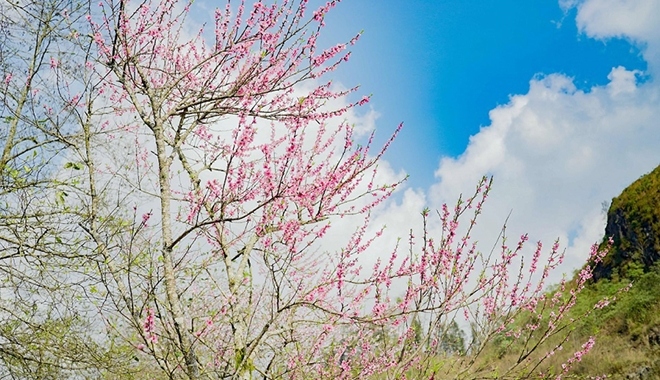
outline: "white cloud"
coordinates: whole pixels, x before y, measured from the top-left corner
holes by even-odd
[[[434,208],[445,202],[451,204],[459,194],[469,195],[482,175],[494,175],[495,184],[474,238],[481,241],[480,250],[488,250],[495,241],[507,216],[511,212],[507,230],[510,240],[516,239],[522,232],[529,232],[531,240],[542,240],[548,247],[557,237],[567,249],[567,260],[563,270],[568,271],[582,265],[588,254],[590,245],[603,238],[605,219],[602,202],[608,202],[634,180],[660,164],[660,86],[651,79],[641,84],[638,80],[644,73],[615,66],[608,75],[609,83],[586,91],[578,90],[570,77],[557,74],[534,78],[527,94],[511,96],[509,103],[490,111],[491,124],[472,136],[464,153],[456,158],[446,157],[442,159],[436,172],[437,182],[428,192]],[[590,37],[599,39],[626,38],[641,47],[651,75],[660,67],[660,2],[653,0],[560,0],[563,9],[578,8],[576,19],[579,30]]]
[[[469,145],[463,154],[456,158],[443,157],[436,173],[438,181],[431,189],[430,196],[436,207],[442,202],[452,202],[458,193],[469,194],[481,175],[493,175],[495,179],[494,190],[486,205],[486,209],[477,238],[489,244],[493,243],[508,213],[512,211],[508,230],[512,240],[529,231],[531,240],[540,240],[550,245],[558,236],[567,250],[567,271],[583,264],[590,245],[602,238],[605,222],[601,202],[608,201],[634,180],[660,164],[660,129],[657,123],[660,118],[660,100],[658,87],[652,83],[638,84],[635,77],[640,73],[619,67],[611,70],[608,85],[592,87],[588,92],[577,90],[570,78],[556,74],[531,80],[528,94],[512,96],[509,103],[490,111],[491,124],[470,138]]]
[[[605,219],[603,206],[631,183],[660,164],[660,86],[652,80],[639,81],[646,73],[615,66],[608,76],[609,83],[585,91],[577,89],[571,78],[556,73],[531,79],[528,93],[510,97],[509,103],[490,111],[491,123],[472,136],[464,153],[457,157],[443,157],[436,172],[437,182],[430,189],[407,189],[374,213],[371,227],[388,226],[384,236],[376,241],[363,263],[367,269],[376,256],[387,257],[399,237],[407,243],[408,229],[421,227],[420,212],[426,204],[433,209],[441,208],[442,203],[454,204],[459,194],[470,196],[482,175],[493,175],[495,179],[493,190],[473,236],[482,252],[491,250],[510,211],[507,232],[511,246],[522,233],[528,232],[532,241],[542,240],[548,252],[555,239],[560,238],[561,246],[567,248],[567,258],[562,270],[569,272],[585,263],[591,245],[603,238]],[[650,53],[657,46],[660,50],[660,1],[578,0],[559,1],[563,8],[578,7],[577,26],[590,37],[602,39],[624,37],[644,47],[644,58],[655,59]],[[382,173],[390,178],[397,177],[385,162]],[[535,245],[530,242],[527,252],[531,254]],[[551,280],[558,281],[558,274]]]
[[[560,4],[564,9],[577,8],[576,22],[579,30],[590,37],[599,39],[618,38],[625,38],[634,42],[643,48],[643,55],[654,72],[660,64],[660,3],[656,0],[560,0]]]

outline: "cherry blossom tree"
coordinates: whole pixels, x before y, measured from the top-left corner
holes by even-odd
[[[60,145],[51,164],[52,181],[41,202],[57,211],[60,225],[52,250],[71,252],[60,260],[57,284],[76,287],[76,303],[65,310],[88,322],[86,340],[98,350],[97,375],[109,378],[353,379],[518,376],[537,376],[571,331],[566,316],[592,270],[587,265],[576,284],[562,283],[554,296],[545,295],[547,276],[563,259],[557,243],[544,254],[541,243],[524,259],[525,234],[510,249],[502,233],[499,249],[482,253],[472,240],[471,234],[492,184],[483,178],[472,197],[460,201],[452,211],[446,205],[433,219],[429,210],[422,211],[420,228],[391,231],[371,224],[371,216],[404,180],[387,180],[378,164],[400,127],[382,147],[374,148],[373,135],[362,136],[360,126],[351,123],[369,98],[357,95],[358,87],[345,89],[329,80],[333,71],[348,59],[360,33],[343,43],[323,48],[319,42],[326,18],[339,1],[316,5],[304,0],[239,2],[213,10],[213,19],[198,25],[198,13],[206,5],[173,0],[151,1],[108,0],[73,11],[69,1],[56,10],[68,44],[41,54],[50,75],[41,86],[52,95],[41,117],[52,127],[36,129]],[[520,355],[495,372],[479,358],[498,340]],[[364,266],[384,233],[400,235],[399,244],[376,253],[380,259]],[[589,340],[582,351],[566,356],[566,372],[594,343]],[[471,336],[462,339],[460,324],[472,326]],[[5,144],[11,152],[17,146],[7,134]],[[603,253],[593,250],[590,260],[599,261]]]

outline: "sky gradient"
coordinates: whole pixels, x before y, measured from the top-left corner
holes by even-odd
[[[391,177],[411,175],[405,186],[375,218],[374,225],[394,226],[389,244],[393,244],[397,232],[419,224],[419,213],[423,207],[438,208],[471,191],[482,175],[493,175],[495,185],[473,238],[491,248],[508,216],[507,231],[514,240],[523,233],[550,246],[558,238],[568,257],[562,270],[569,272],[584,264],[591,245],[602,240],[608,203],[633,181],[660,164],[660,87],[655,77],[660,67],[660,4],[657,0],[463,1],[360,1],[343,1],[328,17],[327,45],[349,39],[356,31],[365,30],[348,64],[335,74],[337,82],[347,85],[362,84],[361,94],[373,94],[370,109],[380,115],[374,125],[382,142],[400,121],[406,125],[384,160]],[[381,250],[389,250],[385,241]]]
[[[361,0],[343,2],[328,15],[327,22],[330,33],[326,37],[329,44],[350,37],[352,33],[364,30],[363,36],[353,50],[351,61],[336,74],[338,80],[347,84],[361,84],[363,93],[373,95],[371,106],[380,115],[378,126],[382,138],[401,121],[406,126],[390,153],[393,164],[411,174],[410,183],[414,186],[430,186],[440,158],[445,155],[458,156],[465,150],[470,136],[489,123],[488,112],[496,106],[506,104],[510,96],[527,92],[531,78],[560,72],[572,78],[580,90],[608,83],[607,75],[612,68],[621,65],[629,69],[645,70],[646,66],[638,47],[623,39],[595,40],[579,33],[575,21],[576,9],[563,10],[555,1],[485,0],[481,1],[447,0],[424,1],[420,0],[400,1]]]
[[[371,94],[371,103],[347,117],[362,130],[376,129],[377,143],[385,142],[401,121],[405,126],[379,166],[379,183],[393,183],[407,175],[411,176],[392,198],[370,216],[374,230],[387,225],[387,233],[373,244],[367,261],[373,261],[384,252],[391,252],[398,238],[405,238],[409,230],[421,227],[420,212],[426,207],[439,210],[443,203],[453,204],[461,194],[469,194],[483,175],[494,176],[494,187],[472,238],[480,243],[480,251],[494,246],[505,221],[512,241],[527,232],[531,242],[542,241],[548,248],[558,238],[568,257],[562,270],[567,273],[583,265],[592,244],[602,241],[608,203],[628,185],[660,164],[660,85],[656,78],[660,68],[660,0],[559,0],[555,1],[483,0],[343,0],[325,18],[327,26],[319,41],[322,49],[347,41],[363,29],[363,36],[352,49],[351,59],[327,77],[340,87],[362,86],[353,100]],[[211,9],[218,4],[202,1],[199,16],[205,23]],[[344,220],[336,228],[338,235],[350,233],[352,227]],[[329,239],[323,249],[341,249],[332,245],[342,239]],[[311,0],[312,9],[326,1]]]

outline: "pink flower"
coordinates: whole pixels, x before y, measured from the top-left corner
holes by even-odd
[[[151,216],[152,216],[152,212],[151,211],[142,215],[142,226],[147,226],[147,223]]]
[[[155,333],[155,319],[154,310],[150,308],[147,308],[147,315],[144,324],[144,331],[148,340],[152,343],[157,343],[158,338]]]

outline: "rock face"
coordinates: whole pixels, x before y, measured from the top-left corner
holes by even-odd
[[[613,199],[608,212],[607,223],[605,233],[606,239],[613,236],[614,244],[611,250],[602,263],[596,266],[594,273],[594,280],[616,276],[625,277],[634,277],[635,273],[648,272],[656,262],[660,262],[660,165],[655,170],[643,176],[628,187],[617,197]]]

